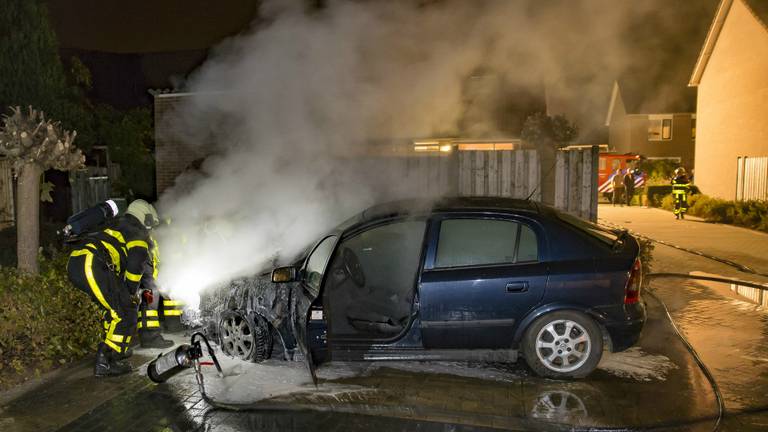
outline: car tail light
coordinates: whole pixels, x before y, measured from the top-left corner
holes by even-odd
[[[640,291],[642,283],[642,266],[639,258],[635,260],[635,261],[629,273],[625,289],[625,293],[624,304],[634,304],[639,302],[640,296]]]

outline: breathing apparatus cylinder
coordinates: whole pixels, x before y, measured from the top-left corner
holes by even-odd
[[[64,236],[76,236],[91,231],[103,224],[109,219],[118,215],[118,207],[114,200],[108,200],[69,217],[67,220],[67,224],[63,229]]]
[[[149,363],[147,371],[148,377],[153,381],[157,383],[162,383],[180,372],[193,366],[193,360],[199,359],[202,355],[202,351],[198,345],[194,346],[186,344],[182,344],[176,349],[165,354],[161,354],[155,359]]]

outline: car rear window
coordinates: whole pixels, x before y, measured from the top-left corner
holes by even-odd
[[[513,221],[486,219],[449,219],[441,222],[435,266],[439,268],[501,264],[538,260],[538,244],[535,233],[528,227]]]
[[[608,245],[613,245],[619,238],[617,234],[610,230],[599,225],[564,212],[556,212],[558,218],[570,225],[582,231]]]

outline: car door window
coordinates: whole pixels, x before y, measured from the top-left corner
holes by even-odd
[[[435,267],[442,268],[485,265],[493,265],[537,260],[538,254],[537,240],[534,232],[527,226],[514,221],[486,219],[448,219],[441,222],[435,263]]]
[[[305,274],[305,281],[307,286],[316,296],[319,291],[319,288],[323,278],[327,264],[337,240],[337,236],[328,236],[319,243],[312,252],[306,261]]]
[[[517,258],[516,262],[533,262],[538,261],[538,241],[535,233],[530,227],[524,224],[520,224],[519,245],[518,244]]]

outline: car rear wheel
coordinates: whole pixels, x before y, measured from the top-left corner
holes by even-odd
[[[246,361],[261,362],[271,357],[272,343],[272,337],[269,326],[265,319],[257,314],[246,315],[236,311],[230,311],[223,315],[220,326],[220,342],[222,350],[225,354],[238,359]]]
[[[527,330],[523,340],[523,351],[526,362],[538,375],[553,378],[583,378],[592,372],[597,366],[602,356],[603,346],[602,334],[598,326],[592,319],[585,315],[574,311],[557,311],[538,318]]]

